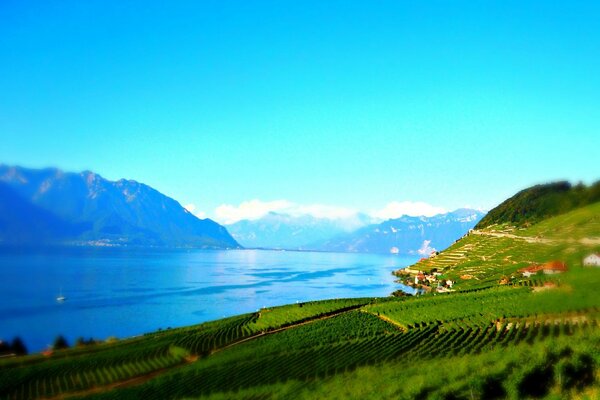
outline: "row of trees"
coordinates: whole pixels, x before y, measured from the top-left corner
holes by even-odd
[[[20,355],[25,355],[29,352],[20,337],[16,337],[10,342],[5,342],[0,340],[0,355],[7,355],[11,354]]]
[[[0,356],[13,355],[20,356],[28,354],[28,350],[23,341],[20,337],[16,337],[10,342],[0,340]],[[66,349],[70,347],[69,343],[64,336],[60,335],[55,338],[52,346],[52,350],[57,350]],[[83,346],[92,345],[98,343],[96,340],[91,338],[87,339],[80,337],[75,341],[75,346],[79,347]]]

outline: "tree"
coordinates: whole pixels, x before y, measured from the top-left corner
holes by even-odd
[[[15,337],[12,342],[11,345],[11,349],[14,354],[19,355],[19,356],[28,354],[28,351],[26,347],[20,337]]]
[[[11,346],[6,342],[0,340],[0,354],[6,354],[11,352]]]
[[[69,345],[66,339],[61,335],[60,335],[58,336],[57,336],[54,342],[53,347],[54,350],[58,350],[65,349],[69,347]]]

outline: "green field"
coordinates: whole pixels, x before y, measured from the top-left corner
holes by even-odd
[[[355,398],[424,399],[562,398],[600,399],[600,295],[600,268],[583,268],[581,259],[598,248],[600,204],[594,204],[545,221],[525,229],[496,225],[467,236],[434,258],[422,261],[410,269],[440,269],[445,277],[456,280],[455,292],[443,294],[432,292],[417,297],[345,299],[318,301],[262,309],[257,312],[193,326],[152,333],[138,338],[59,351],[49,357],[37,355],[0,359],[0,399],[61,398],[130,399],[200,398],[205,399],[326,399]],[[566,261],[570,271],[562,274],[522,278],[515,271],[532,263],[541,263],[552,260]],[[509,276],[510,283],[499,285],[499,279]]]

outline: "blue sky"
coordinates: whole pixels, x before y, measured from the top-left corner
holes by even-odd
[[[0,3],[0,162],[35,167],[52,165],[68,170],[91,169],[110,179],[129,178],[142,181],[212,217],[221,204],[236,206],[254,198],[262,202],[285,201],[298,205],[322,204],[359,210],[379,210],[392,201],[422,201],[447,210],[467,205],[488,208],[529,184],[558,179],[591,181],[600,178],[598,148],[600,144],[600,7],[597,2],[449,1],[424,2],[378,1],[245,1],[153,2],[89,1],[33,2],[5,0]]]

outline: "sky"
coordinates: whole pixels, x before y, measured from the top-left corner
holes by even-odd
[[[139,180],[174,198],[202,216],[230,220],[275,209],[337,214],[358,210],[389,217],[384,210],[432,212],[467,206],[489,209],[517,191],[533,184],[560,179],[590,183],[600,177],[599,149],[600,141],[600,10],[599,2],[507,1],[199,1],[26,1],[0,0],[0,162],[31,167],[55,166],[68,171],[92,170],[111,180],[123,178]]]

